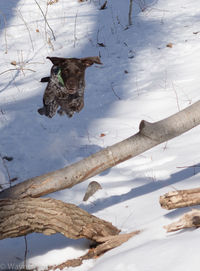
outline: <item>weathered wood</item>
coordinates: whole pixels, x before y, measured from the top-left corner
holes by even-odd
[[[196,227],[196,228],[200,227],[200,210],[193,210],[183,215],[179,220],[168,225],[163,227],[168,231],[166,232],[171,232],[180,230],[182,229]]]
[[[72,204],[64,203],[58,200],[47,198],[27,198],[21,199],[4,199],[0,200],[0,239],[11,238],[26,235],[33,232],[40,233],[47,235],[51,235],[56,233],[60,233],[67,237],[73,239],[86,238],[95,242],[96,246],[88,251],[86,254],[76,259],[70,260],[60,265],[48,267],[48,270],[62,269],[65,267],[73,266],[74,267],[82,264],[83,260],[92,259],[120,245],[128,240],[141,231],[136,231],[126,234],[119,235],[120,230],[119,230],[110,223],[104,220],[98,218],[92,215]]]
[[[87,188],[87,190],[84,196],[83,201],[86,201],[99,190],[102,189],[101,185],[97,182],[95,181],[91,181],[93,182],[90,182]]]
[[[200,203],[200,188],[194,188],[196,189],[183,190],[171,191],[167,193],[160,197],[160,204],[162,208],[170,210],[171,209],[186,207],[197,205],[199,205]]]
[[[47,198],[27,198],[23,199],[6,199],[0,200],[0,239],[16,237],[26,235],[33,232],[42,233],[46,235],[51,235],[56,233],[60,233],[67,237],[72,239],[85,238],[98,242],[103,237],[117,235],[120,231],[110,223],[100,219],[92,215],[72,204],[64,203],[58,200]]]
[[[200,124],[200,100],[187,108],[163,120],[154,123],[150,123],[144,120],[140,123],[139,132],[127,139],[104,149],[78,162],[61,169],[27,180],[17,185],[7,189],[0,193],[0,198],[23,198],[28,196],[33,197],[37,197],[71,187],[97,174],[126,160],[136,156],[157,145],[173,138],[187,131]]]
[[[103,239],[102,237],[102,241],[103,243],[98,245],[94,248],[90,249],[86,254],[76,259],[72,259],[67,261],[64,263],[54,266],[49,266],[47,270],[61,270],[67,267],[76,267],[81,265],[83,261],[83,260],[94,259],[107,251],[119,246],[123,243],[127,241],[132,237],[140,233],[140,231],[136,231],[126,234],[122,234],[114,236],[106,237]]]

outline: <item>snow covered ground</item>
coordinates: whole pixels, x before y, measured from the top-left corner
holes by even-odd
[[[35,0],[0,0],[0,64],[0,157],[8,156],[13,158],[12,162],[0,160],[0,183],[3,189],[7,187],[9,178],[17,178],[16,184],[28,178],[60,168],[79,160],[105,147],[125,139],[138,131],[138,125],[142,119],[152,122],[162,119],[190,105],[200,98],[199,88],[200,82],[200,3],[196,0],[134,0],[133,5],[133,25],[127,29],[129,0],[108,0],[106,10],[98,10],[105,1],[93,0],[80,3],[76,0],[61,0],[47,7],[47,0],[39,0],[40,9]],[[199,254],[199,230],[185,231],[173,234],[167,234],[162,227],[176,219],[189,208],[171,211],[162,210],[159,204],[159,196],[171,190],[193,188],[199,186],[200,156],[198,149],[200,127],[196,127],[182,136],[160,145],[97,176],[70,189],[53,194],[52,197],[75,204],[95,215],[111,222],[125,233],[142,228],[142,233],[96,260],[85,261],[81,267],[67,269],[78,271],[100,271],[104,270],[123,271],[154,271],[167,270],[176,271],[199,270],[200,261]],[[42,77],[48,76],[51,65],[45,56],[76,57],[95,56],[101,55],[102,67],[94,65],[86,70],[85,108],[72,118],[55,116],[52,120],[40,115],[36,111],[42,104],[42,98],[45,85],[39,82]],[[68,259],[77,257],[86,253],[89,243],[85,240],[70,240],[60,235],[48,236],[37,234],[27,236],[28,248],[27,263],[30,268],[37,267],[42,270],[49,265],[62,263]],[[19,269],[23,265],[25,249],[24,238],[0,240],[0,270]],[[82,200],[88,184],[92,180],[98,181],[104,187],[85,203]],[[44,19],[41,10],[46,14],[48,25]],[[106,45],[101,47],[97,43]]]

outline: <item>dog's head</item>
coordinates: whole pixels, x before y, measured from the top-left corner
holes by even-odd
[[[63,81],[64,85],[67,90],[69,94],[74,94],[78,92],[80,90],[84,90],[85,84],[85,78],[84,80],[85,73],[85,69],[95,63],[98,64],[102,64],[99,57],[95,56],[97,57],[74,58],[66,58],[52,57],[48,57],[46,58],[50,59],[53,64],[60,69],[61,77]]]

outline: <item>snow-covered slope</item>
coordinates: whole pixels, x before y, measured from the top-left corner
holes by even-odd
[[[0,61],[0,157],[9,156],[14,158],[11,162],[0,159],[0,183],[3,189],[7,187],[9,178],[18,178],[16,182],[63,167],[106,147],[122,140],[137,132],[139,123],[143,119],[154,122],[172,114],[199,100],[200,70],[200,2],[193,0],[157,0],[134,0],[133,5],[132,27],[127,27],[128,19],[129,0],[108,0],[107,9],[99,10],[104,1],[95,0],[83,2],[64,0],[55,1],[13,0],[0,0],[0,44],[1,48]],[[187,210],[165,211],[159,206],[159,196],[170,190],[197,187],[199,182],[199,167],[200,155],[198,150],[200,126],[189,132],[164,144],[160,145],[93,178],[101,184],[103,189],[95,194],[86,204],[82,200],[89,180],[70,189],[56,193],[50,196],[64,201],[74,203],[95,215],[111,222],[124,232],[142,229],[142,233],[96,260],[88,261],[73,270],[84,271],[120,270],[124,271],[171,270],[176,271],[199,270],[199,230],[187,231],[176,234],[166,234],[162,228]],[[51,65],[45,56],[76,57],[101,55],[102,67],[95,65],[86,70],[85,108],[72,118],[55,116],[52,120],[40,115],[36,111],[42,104],[42,97],[45,85],[39,82],[41,77],[48,76]],[[78,257],[86,252],[88,244],[85,240],[73,241],[59,235],[49,237],[37,234],[27,236],[28,248],[27,263],[30,268],[34,266],[43,269],[49,265],[62,263],[68,259]],[[24,238],[0,240],[0,269],[4,270],[12,268],[19,269],[23,264],[25,245]],[[47,22],[45,22],[41,9],[46,14]],[[57,2],[47,7],[47,2]]]

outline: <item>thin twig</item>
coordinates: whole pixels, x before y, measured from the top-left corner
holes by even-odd
[[[181,111],[179,103],[178,95],[173,83],[172,81],[172,87],[176,97],[176,100],[178,111]]]
[[[15,71],[13,70],[21,71],[22,69],[20,68],[17,68],[13,69],[9,69],[1,73],[0,74],[1,75],[2,75],[10,71]],[[24,70],[35,72],[37,71],[30,69],[23,69]]]
[[[115,96],[120,100],[121,100],[121,96],[120,98],[117,93],[116,93],[112,84],[111,82],[111,88]]]
[[[30,30],[26,21],[25,21],[23,16],[22,15],[21,11],[19,9],[18,11],[19,15],[23,22],[24,22],[25,26],[27,29],[31,43],[32,47],[33,52],[34,50],[33,41],[31,35]]]
[[[25,234],[24,238],[25,242],[25,247],[24,260],[24,270],[27,270],[27,257],[28,249],[27,238]]]
[[[74,28],[74,49],[76,45],[77,36],[76,38],[76,28],[77,22],[78,10],[75,17]]]
[[[21,49],[20,54],[18,52],[19,63],[19,67],[24,76],[25,76],[24,69],[25,64],[24,61],[23,56],[23,52]]]
[[[47,30],[47,24],[45,20],[45,39],[48,43]],[[48,10],[48,4],[46,5],[45,18],[47,18]]]
[[[48,22],[46,17],[42,9],[37,1],[38,0],[34,0],[41,12],[43,16],[45,21],[49,28],[52,34],[54,41],[56,40],[54,33]]]
[[[128,19],[129,23],[129,26],[133,25],[132,24],[132,12],[133,0],[130,0],[129,9],[129,15],[128,13],[129,21]]]
[[[11,177],[7,166],[4,158],[0,153],[0,157],[2,161],[2,162],[7,174],[9,182],[10,188],[11,186]]]
[[[100,10],[102,10],[106,9],[107,1],[103,2],[105,3],[100,7]]]

